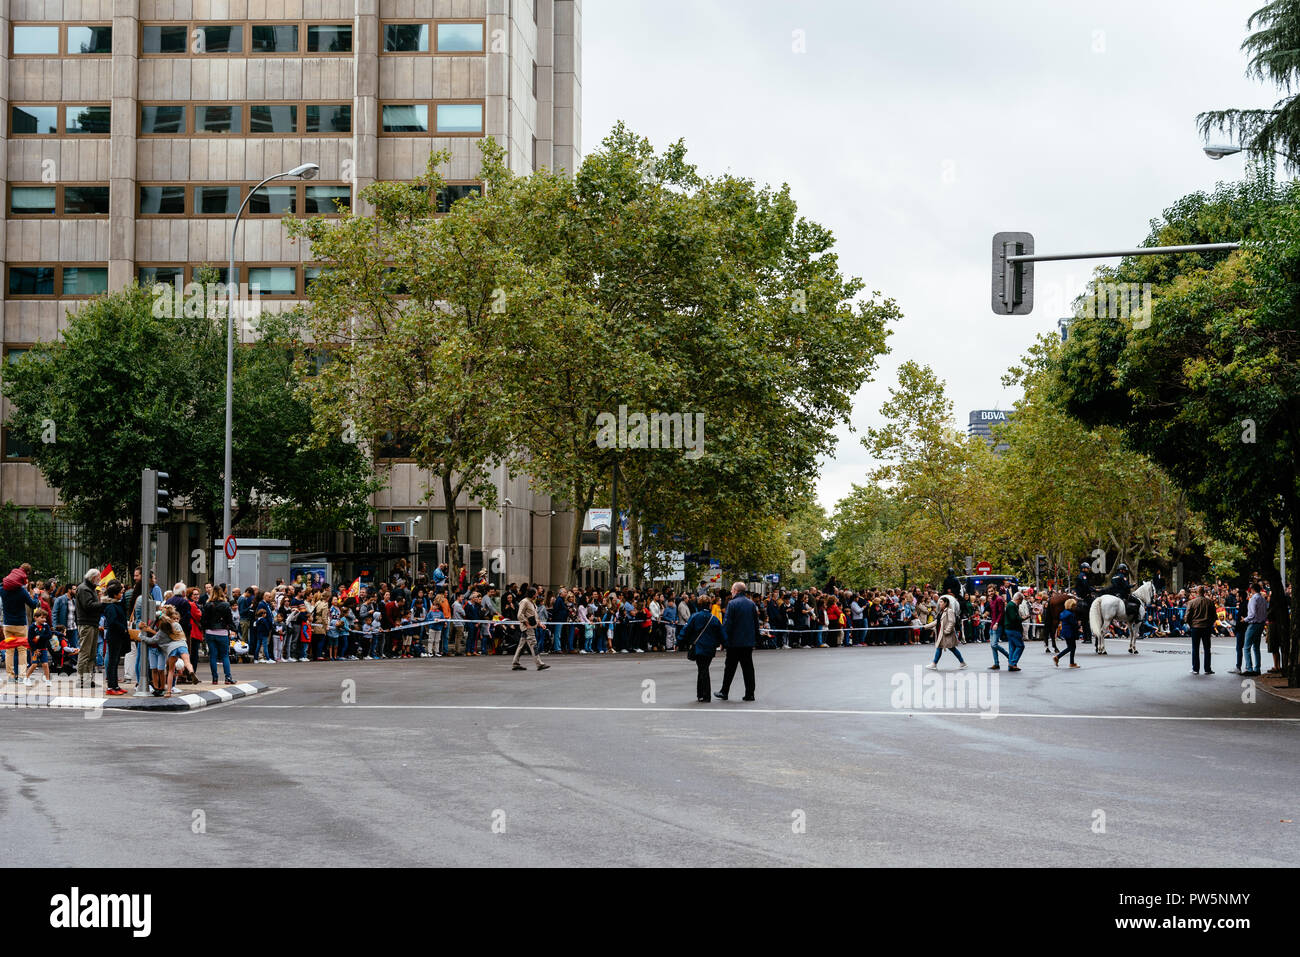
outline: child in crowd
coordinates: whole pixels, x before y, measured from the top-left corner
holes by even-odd
[[[260,605],[258,609],[252,627],[253,639],[253,654],[255,662],[264,662],[268,660],[267,655],[272,623],[265,605]]]
[[[43,669],[43,684],[51,684],[49,663],[54,633],[48,616],[43,608],[37,608],[33,613],[28,636],[28,667],[22,683],[28,687],[34,684],[32,676],[38,666]],[[17,659],[17,649],[12,649],[15,656],[15,666]]]

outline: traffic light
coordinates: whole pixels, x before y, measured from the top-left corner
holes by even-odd
[[[169,516],[169,509],[165,506],[170,497],[169,491],[161,486],[170,478],[168,473],[150,469],[143,469],[142,476],[141,520],[142,525],[159,525]]]
[[[1001,315],[1029,315],[1033,308],[1034,262],[1008,262],[1006,257],[1014,255],[1032,255],[1034,251],[1034,236],[1028,232],[999,232],[994,235],[992,246],[992,312]]]
[[[1036,579],[1045,580],[1048,578],[1048,564],[1047,557],[1039,554],[1036,558]]]

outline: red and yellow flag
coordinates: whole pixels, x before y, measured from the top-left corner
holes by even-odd
[[[115,574],[110,563],[102,571],[97,587],[103,588],[116,579]]]
[[[5,650],[22,647],[28,647],[28,640],[25,626],[22,627],[22,635],[17,634],[17,625],[11,630],[7,628],[3,633],[0,633],[0,650]]]
[[[359,577],[349,586],[345,589],[342,596],[344,599],[351,598],[355,598],[359,597],[361,588],[360,589],[361,578]]]

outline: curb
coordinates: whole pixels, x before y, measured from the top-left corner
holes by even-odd
[[[136,698],[130,695],[122,697],[90,697],[56,696],[52,697],[0,695],[0,709],[20,709],[43,708],[89,711],[98,710],[116,710],[158,712],[177,712],[198,710],[204,707],[249,697],[269,689],[262,681],[251,681],[211,689],[178,694],[171,698],[155,697]]]

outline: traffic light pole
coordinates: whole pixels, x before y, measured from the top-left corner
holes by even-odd
[[[150,573],[150,550],[152,526],[148,524],[142,524],[142,535],[141,583],[140,587],[141,601],[141,617],[138,631],[142,639],[145,624],[152,623],[152,596],[149,581]],[[136,643],[137,684],[133,697],[149,697],[148,648],[142,640]]]
[[[994,313],[1008,315],[1027,315],[1033,311],[1033,262],[1083,260],[1155,255],[1231,251],[1241,248],[1241,242],[1231,242],[1130,248],[1125,249],[1047,254],[1034,252],[1034,236],[1027,232],[998,232],[993,238],[992,306]]]

